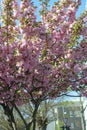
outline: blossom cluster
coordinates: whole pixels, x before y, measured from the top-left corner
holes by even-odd
[[[49,10],[46,14],[42,13],[41,21],[37,22],[35,14],[35,8],[31,0],[21,0],[20,5],[17,0],[11,1],[13,0],[3,0],[3,9],[1,13],[1,18],[3,22],[0,28],[0,103],[4,103],[4,102],[8,103],[15,102],[19,103],[24,101],[24,100],[28,101],[29,98],[33,98],[35,100],[39,98],[42,100],[47,97],[52,98],[59,96],[63,92],[67,91],[69,87],[73,90],[80,91],[83,95],[87,96],[86,90],[87,84],[87,26],[87,12],[83,13],[83,14],[80,18],[76,18],[76,12],[80,3],[80,0],[65,0],[62,2],[58,2],[58,5],[55,3],[51,10]]]

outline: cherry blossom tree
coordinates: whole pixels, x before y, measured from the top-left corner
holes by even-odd
[[[15,21],[16,20],[13,14],[13,2],[10,0],[3,0],[2,2],[1,15],[1,17],[0,15],[2,22],[1,20],[0,31],[0,105],[2,105],[4,112],[8,117],[9,125],[13,128],[11,129],[16,129],[16,125],[13,114],[13,106],[12,104],[17,101],[20,100],[19,94],[17,94],[19,89],[18,88],[19,84],[17,80],[18,79],[17,77],[18,71],[16,65],[18,61],[17,46],[17,39],[16,41],[18,34],[17,36],[18,30]]]
[[[12,108],[27,102],[32,102],[34,109],[31,122],[27,123],[25,121],[26,130],[28,130],[32,123],[33,130],[35,130],[36,126],[36,116],[40,103],[45,100],[49,98],[55,98],[66,92],[69,88],[73,90],[80,91],[82,95],[87,96],[87,52],[86,48],[87,44],[87,11],[84,11],[82,15],[78,18],[76,18],[76,13],[80,4],[81,4],[80,0],[68,0],[60,1],[56,2],[50,10],[48,10],[48,0],[44,0],[43,2],[40,0],[42,9],[41,11],[41,20],[37,21],[35,14],[35,8],[31,0],[21,0],[20,3],[16,0],[2,0],[1,20],[2,20],[0,28],[0,87],[0,103],[3,107],[6,112],[8,107],[11,113],[6,115],[12,115]],[[10,117],[10,123],[14,119]],[[13,126],[12,127],[14,130]],[[14,122],[15,125],[15,121]]]

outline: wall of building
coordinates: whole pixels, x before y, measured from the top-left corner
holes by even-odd
[[[87,106],[86,108],[87,102],[87,98],[83,103],[83,101],[82,99],[83,105],[83,109],[85,108],[83,115],[83,117],[82,116],[82,108],[81,104],[82,105],[80,101],[74,101],[74,102],[69,104],[69,103],[65,105],[63,105],[59,107],[59,105],[54,108],[55,114],[56,117],[58,121],[54,121],[49,124],[47,128],[47,130],[63,130],[59,128],[64,125],[64,118],[68,118],[67,124],[71,126],[71,130],[87,130]],[[86,129],[84,129],[84,125],[83,118],[84,116],[84,119],[86,123]],[[55,129],[57,124],[58,128],[59,129]]]

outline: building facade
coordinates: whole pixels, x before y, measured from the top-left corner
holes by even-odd
[[[56,121],[51,122],[48,126],[47,129],[48,130],[62,130],[62,127],[67,124],[69,127],[70,125],[70,130],[87,130],[87,110],[86,106],[87,104],[87,100],[83,102],[82,100],[82,102],[78,101],[70,101],[69,103],[69,101],[61,105],[59,105],[54,108],[54,112],[56,117]]]

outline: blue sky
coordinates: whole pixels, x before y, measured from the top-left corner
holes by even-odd
[[[84,11],[86,0],[81,0],[81,5],[79,9],[79,13],[82,12],[83,9]],[[34,5],[39,6],[39,5],[38,2],[39,4],[38,0],[31,0],[36,4]],[[59,1],[57,0],[50,0],[50,5],[52,6],[54,2]]]
[[[78,10],[77,15],[78,16],[82,13],[85,8],[86,0],[81,0],[82,2]],[[39,10],[40,8],[40,6],[38,0],[32,0],[34,3],[36,7],[37,5],[38,9],[37,10]],[[50,0],[50,6],[52,6],[54,2],[59,1],[57,0]],[[38,18],[37,18],[39,21],[38,11],[36,13],[36,14]],[[2,0],[0,0],[1,3]],[[21,0],[17,0],[19,1]]]
[[[82,3],[78,11],[78,15],[79,14],[84,10],[85,6],[86,0],[81,0],[82,2]],[[39,4],[38,0],[32,0],[38,8],[39,6],[39,5],[38,2]],[[50,5],[52,6],[54,2],[59,1],[57,0],[50,0]],[[19,1],[21,0],[17,0]],[[1,3],[1,0],[0,1]]]
[[[82,11],[83,13],[83,11],[85,8],[86,0],[81,0],[82,2],[80,6],[77,14],[79,15]]]
[[[77,17],[82,13],[85,8],[86,0],[81,0],[81,5],[80,5],[77,13]],[[32,0],[34,3],[36,7],[37,5],[38,9],[37,10],[41,9],[40,8],[40,6],[38,0]],[[59,1],[57,0],[50,0],[50,5],[52,6],[54,2]],[[39,18],[38,13],[36,13],[38,17],[39,20]]]

